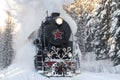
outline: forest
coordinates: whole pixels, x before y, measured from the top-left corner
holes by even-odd
[[[118,0],[75,0],[70,4],[64,4],[62,7],[71,18],[76,22],[77,26],[77,33],[75,34],[77,38],[77,40],[79,44],[80,49],[82,53],[82,58],[83,62],[86,58],[90,58],[90,56],[93,58],[91,62],[93,61],[97,62],[100,62],[102,64],[109,64],[110,61],[112,67],[120,66],[120,1]],[[6,12],[7,18],[5,22],[6,24],[4,30],[1,26],[0,33],[0,68],[3,69],[7,67],[11,64],[14,59],[16,50],[14,50],[14,40],[13,40],[15,35],[14,33],[14,29],[17,25],[16,21],[13,19],[15,18],[10,9],[7,11]],[[33,8],[30,9],[33,10],[36,8],[34,4]],[[94,73],[94,68],[96,67],[92,66],[93,70],[92,70]],[[97,71],[99,72],[102,71],[101,69]],[[106,61],[108,61],[108,63],[103,63]],[[120,70],[119,70],[115,72],[120,72]],[[19,18],[22,16],[20,15],[18,18]],[[86,67],[87,65],[83,63]],[[98,63],[98,67],[99,65],[99,63]],[[25,21],[27,20],[22,20]],[[37,26],[39,25],[38,23]],[[21,2],[20,4],[22,4]],[[37,4],[39,4],[38,2]],[[32,29],[34,29],[33,27]],[[89,66],[89,63],[88,64]],[[103,70],[103,67],[102,68]]]

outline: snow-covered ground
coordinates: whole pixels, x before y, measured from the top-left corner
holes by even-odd
[[[16,52],[16,56],[14,62],[13,60],[13,64],[6,69],[2,71],[0,71],[0,80],[120,80],[120,74],[101,73],[81,72],[81,74],[75,76],[71,78],[72,77],[64,78],[66,77],[55,78],[57,77],[48,78],[38,74],[37,73],[34,68],[34,55],[36,54],[35,51],[35,47],[32,43],[32,42],[28,40],[28,36],[35,30],[39,28],[40,25],[42,20],[45,18],[47,9],[50,15],[53,12],[60,12],[62,17],[70,24],[72,30],[74,35],[77,29],[75,22],[72,19],[63,9],[62,6],[64,4],[69,3],[74,0],[14,0],[4,0],[8,2],[7,3],[9,7],[8,8],[12,13],[12,14],[17,20],[17,22],[19,26],[18,31],[15,35],[14,40],[14,48]],[[88,65],[84,64],[82,69]],[[93,63],[91,64],[89,64],[89,66],[95,64]],[[88,66],[86,69],[87,70]]]
[[[120,74],[120,66],[113,66],[113,64],[110,59],[102,60],[96,60],[96,54],[92,52],[87,53],[86,55],[82,56],[81,66],[81,70],[84,71],[96,72],[99,73],[97,72],[110,73],[115,73]]]
[[[86,72],[82,72],[82,73],[73,77],[54,77],[48,78],[44,76],[37,74],[36,72],[30,71],[25,70],[17,68],[13,68],[15,69],[11,70],[6,73],[4,72],[6,71],[3,71],[4,73],[0,75],[0,80],[120,80],[119,74],[111,74],[97,73]]]

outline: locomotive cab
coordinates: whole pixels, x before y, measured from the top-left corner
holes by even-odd
[[[72,36],[72,32],[70,27],[68,23],[62,18],[60,17],[60,13],[52,13],[52,15],[51,16],[47,16],[45,22],[42,22],[41,26],[38,31],[38,37],[34,42],[34,43],[36,46],[37,51],[36,49],[35,63],[35,67],[38,72],[41,71],[43,71],[44,75],[49,76],[57,76],[55,75],[63,76],[70,75],[70,73],[75,73],[78,68],[80,68],[79,57],[80,56],[76,56],[76,55],[80,54],[75,52],[74,41],[70,41],[70,37]]]

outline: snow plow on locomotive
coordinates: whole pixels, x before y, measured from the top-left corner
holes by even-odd
[[[52,13],[52,15],[51,16],[47,16],[45,21],[43,22],[42,23],[38,31],[37,39],[34,40],[34,44],[36,45],[36,54],[34,62],[35,62],[35,67],[38,72],[44,74],[46,76],[72,76],[72,75],[77,73],[80,72],[80,58],[79,53],[80,55],[78,44],[73,39],[69,40],[71,39],[69,38],[73,38],[72,32],[70,27],[68,23],[60,17],[60,13]]]

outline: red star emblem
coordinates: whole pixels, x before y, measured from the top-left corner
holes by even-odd
[[[63,33],[59,31],[59,30],[58,28],[54,34],[55,38],[55,40],[58,39],[62,39],[62,35]]]

